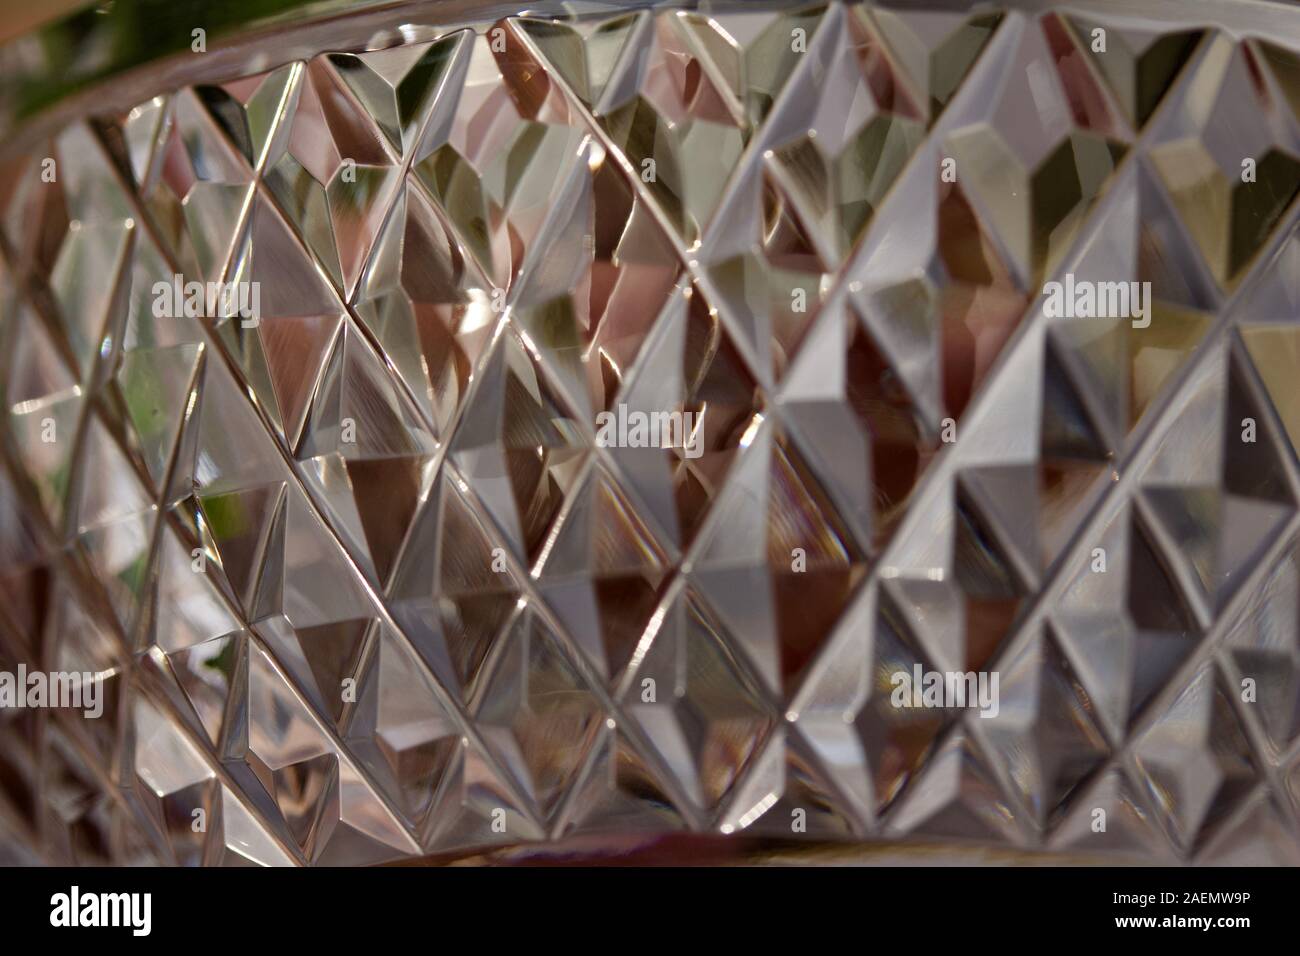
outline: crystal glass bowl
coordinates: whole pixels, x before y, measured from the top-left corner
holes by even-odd
[[[460,860],[1290,862],[1300,861],[1300,559],[1297,555],[1300,321],[1300,11],[1269,2],[538,3],[204,4],[120,0],[35,27],[0,52],[0,862],[304,865]]]

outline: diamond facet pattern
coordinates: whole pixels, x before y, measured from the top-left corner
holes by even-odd
[[[901,839],[1095,861],[1300,863],[1300,211],[1300,16],[1277,8],[1270,37],[1116,13],[835,3],[504,18],[379,50],[331,51],[241,78],[165,92],[126,113],[79,120],[0,175],[0,669],[90,670],[103,678],[105,713],[0,709],[0,861],[209,865],[371,864],[551,846],[631,848],[678,831],[856,846]],[[891,676],[916,669],[998,674],[998,712],[895,706]],[[1065,318],[1045,307],[1045,283],[1147,283],[1147,325],[1119,316]],[[157,308],[176,278],[259,287],[258,319]],[[668,412],[684,423],[670,444],[607,440],[602,421]]]

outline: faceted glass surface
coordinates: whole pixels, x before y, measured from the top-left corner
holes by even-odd
[[[96,110],[8,155],[0,183],[0,670],[89,671],[103,680],[105,710],[0,708],[0,862],[327,865],[461,859],[967,859],[1300,864],[1300,211],[1300,13],[1278,5],[1169,3],[863,4],[823,5],[601,6],[447,26],[433,4],[413,5],[401,35],[292,59],[212,60],[128,111]],[[997,714],[960,706],[898,707],[893,677],[918,670],[998,675]],[[175,277],[258,289],[258,318],[158,309]],[[1044,287],[1145,283],[1146,315],[1060,316]],[[671,446],[602,439],[602,420],[666,413],[690,424]]]

